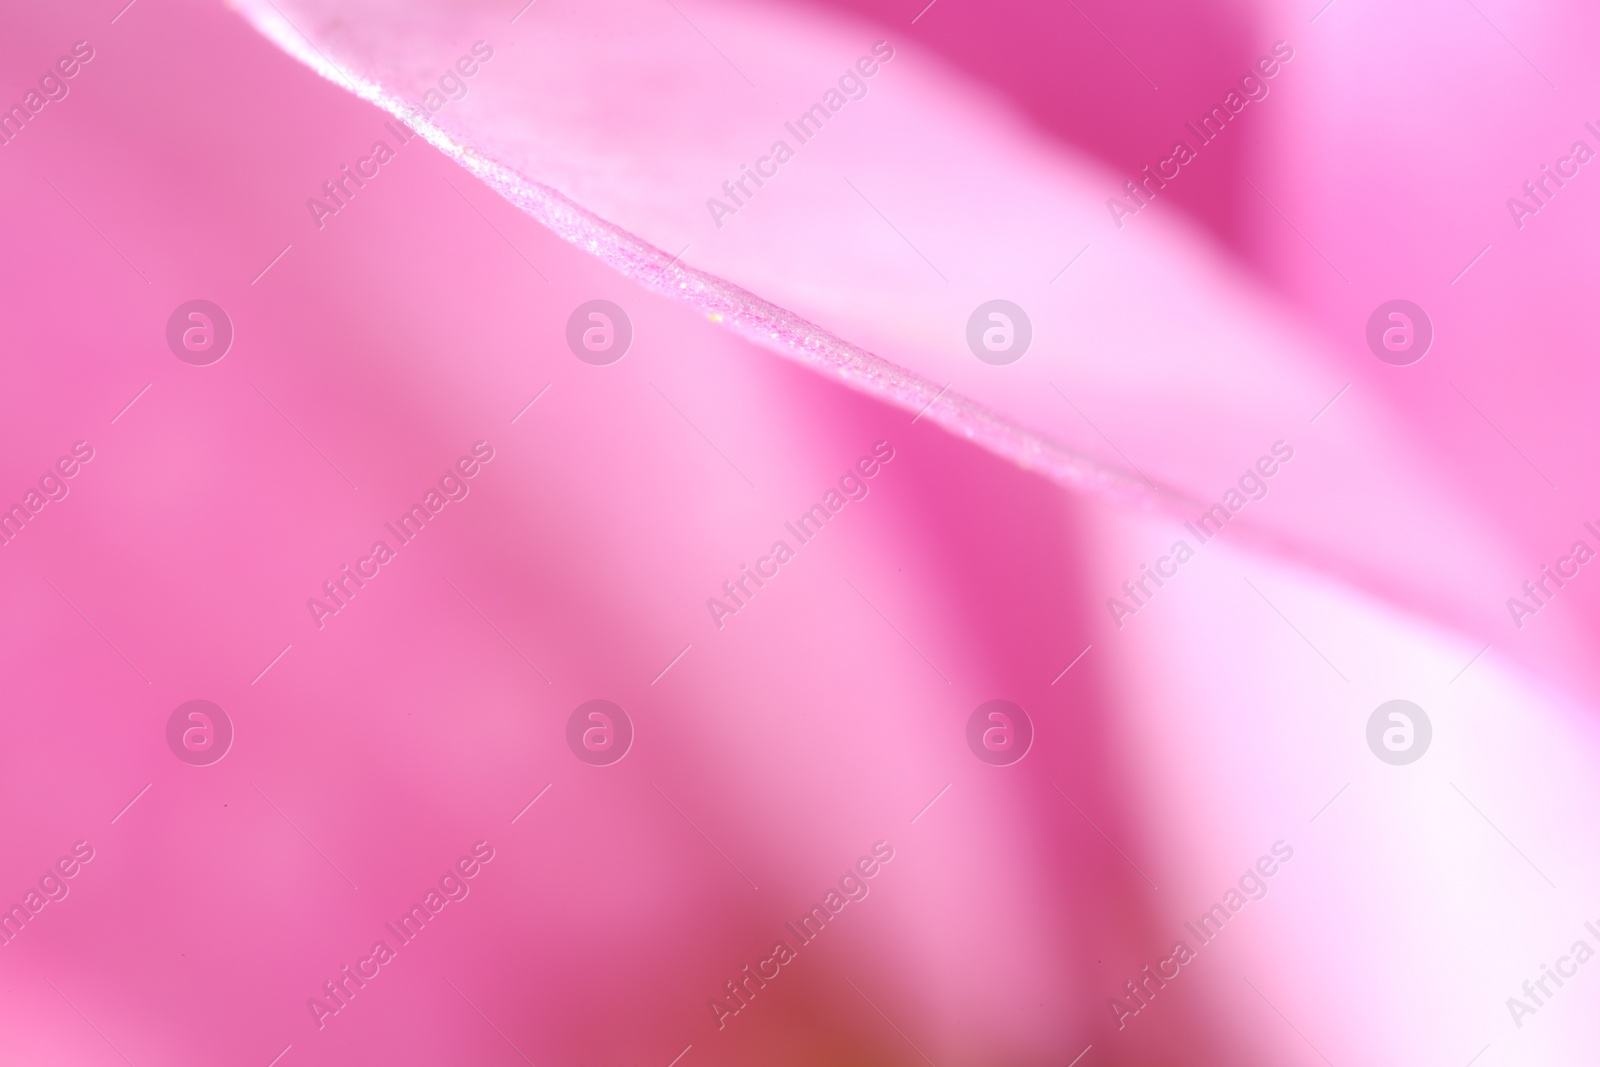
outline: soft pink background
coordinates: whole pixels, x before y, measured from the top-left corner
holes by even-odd
[[[13,100],[77,39],[97,55],[0,156],[4,218],[0,503],[14,500],[80,438],[97,456],[0,556],[6,743],[0,747],[0,900],[14,900],[80,838],[97,856],[0,956],[0,1062],[85,1064],[323,1063],[670,1063],[922,1063],[1095,1064],[1443,1062],[1576,1062],[1600,1034],[1587,969],[1519,1031],[1503,1004],[1600,916],[1593,820],[1596,595],[1588,569],[1520,632],[1503,603],[1599,516],[1591,405],[1597,178],[1585,171],[1519,233],[1503,201],[1598,119],[1594,15],[1576,4],[1332,6],[1081,5],[1161,87],[1155,91],[1076,11],[941,0],[915,23],[910,5],[537,4],[511,24],[517,5],[281,5],[333,58],[405,98],[491,31],[497,53],[439,128],[701,271],[743,287],[1071,452],[1209,502],[1279,437],[1297,449],[1271,490],[1120,631],[1103,602],[1182,533],[1181,518],[1022,470],[989,441],[965,441],[955,403],[930,413],[786,360],[541,227],[419,136],[320,231],[304,200],[386,133],[383,112],[287,56],[238,12],[193,2],[10,10],[0,100]],[[1103,202],[1280,37],[1297,57],[1164,199],[1117,231]],[[702,201],[877,39],[897,57],[749,208],[716,231]],[[879,838],[898,854],[834,926],[721,1033],[705,1004]],[[703,603],[879,439],[897,451],[870,489],[719,632]],[[305,1004],[477,840],[497,849],[470,891],[320,1031]],[[1270,889],[1120,1033],[1105,1004],[1279,838],[1296,849]],[[470,489],[319,632],[304,603],[480,438],[497,451]],[[1438,335],[1425,361],[1399,370],[1374,361],[1361,337],[1370,309],[1396,295],[1427,307]],[[1001,294],[1030,309],[1035,349],[1007,369],[978,365],[961,340],[970,307]],[[180,364],[162,339],[170,310],[197,296],[223,305],[237,332],[231,353],[210,368]],[[1038,738],[1021,764],[989,768],[965,748],[967,714],[997,696],[1027,708]],[[638,734],[622,763],[589,768],[565,748],[567,714],[595,696],[624,706]],[[1435,747],[1410,768],[1379,764],[1362,736],[1371,709],[1401,696],[1429,710]],[[568,312],[595,297],[627,308],[636,340],[613,367],[580,364],[562,340]],[[223,705],[237,734],[221,763],[190,768],[165,748],[167,715],[194,697]],[[853,181],[950,279],[944,283],[840,179]]]

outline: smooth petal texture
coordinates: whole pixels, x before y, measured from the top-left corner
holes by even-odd
[[[1214,165],[1233,167],[1248,144],[1273,167],[1234,182],[1276,234],[1260,258],[1310,260],[1324,283],[1361,278],[1339,318],[1337,345],[1315,322],[1298,321],[1157,197],[1152,209],[1114,224],[1106,203],[1126,181],[1086,154],[1044,136],[938,62],[908,29],[896,30],[776,5],[706,5],[695,14],[649,3],[533,6],[510,25],[496,6],[306,3],[278,6],[244,2],[243,9],[286,48],[416,124],[520,206],[646,285],[678,292],[780,350],[816,364],[1068,485],[1134,496],[1178,519],[1194,518],[1279,438],[1311,456],[1273,507],[1238,524],[1264,543],[1486,636],[1504,613],[1481,608],[1518,584],[1546,523],[1506,525],[1502,509],[1475,501],[1471,472],[1421,444],[1444,432],[1492,456],[1510,491],[1543,485],[1447,374],[1424,406],[1363,348],[1363,319],[1397,277],[1410,284],[1443,269],[1436,256],[1394,256],[1395,223],[1375,215],[1368,246],[1339,247],[1343,273],[1261,192],[1260,181],[1293,196],[1336,158],[1384,158],[1386,149],[1361,143],[1305,170],[1297,162],[1328,151],[1326,138],[1303,144],[1299,130],[1346,129],[1328,118],[1329,71],[1361,66],[1338,51],[1350,31],[1282,30],[1287,59],[1215,144],[1201,146],[1190,127],[1263,57],[1272,60],[1272,36],[1234,42],[1176,88],[1166,128],[1145,135],[1153,161],[1184,137],[1200,154],[1172,184]],[[998,295],[1021,304],[1033,319],[1033,348],[1018,364],[992,368],[972,358],[964,338],[971,309]],[[419,59],[424,41],[499,41],[511,63],[485,65],[462,99],[427,98],[441,77]],[[877,40],[894,54],[804,145],[791,130]],[[705,209],[769,149],[775,138],[794,143],[795,156],[731,218]],[[1368,106],[1381,130],[1397,106],[1431,118],[1441,105],[1412,91],[1435,77],[1395,65],[1374,70],[1394,83]],[[1461,300],[1440,275],[1425,294],[1440,323],[1439,351],[1476,348]],[[1449,77],[1502,60],[1469,23],[1449,21]],[[1142,84],[1120,57],[1102,61],[1105,81]],[[1350,384],[1340,415],[1310,424]],[[1286,12],[1264,11],[1260,22],[1292,27]],[[1004,35],[972,31],[973,52]],[[1312,218],[1355,210],[1338,202]]]
[[[1216,178],[1175,212],[1161,199],[1117,230],[1105,213],[1133,133],[1064,140],[1046,103],[970,59],[985,40],[895,43],[895,59],[719,231],[701,202],[886,31],[823,9],[756,7],[251,5],[247,14],[146,0],[128,10],[18,13],[9,67],[40,70],[80,37],[97,53],[5,150],[8,228],[4,485],[16,500],[78,439],[95,455],[4,547],[2,644],[13,706],[0,797],[11,835],[0,892],[18,900],[75,840],[96,855],[10,942],[0,1059],[52,1063],[799,1063],[1578,1062],[1596,1036],[1583,970],[1518,1027],[1505,1002],[1585,936],[1596,864],[1581,831],[1596,809],[1586,570],[1517,630],[1503,601],[1583,531],[1585,369],[1545,396],[1550,440],[1574,436],[1558,502],[1463,396],[1500,418],[1526,394],[1474,388],[1494,341],[1472,315],[1521,324],[1588,264],[1570,249],[1504,283],[1517,314],[1479,296],[1413,294],[1438,313],[1436,351],[1411,369],[1376,365],[1359,336],[1380,291],[1330,298],[1317,252],[1253,235],[1265,216],[1219,214]],[[1332,111],[1369,27],[1341,0],[1234,132],[1260,130],[1283,185],[1250,174],[1317,244],[1358,228],[1319,175],[1381,171],[1376,150],[1291,153],[1300,114]],[[708,1008],[880,840],[895,858],[723,1028]],[[1000,295],[1027,307],[1036,336],[1022,361],[992,368],[964,348],[970,308]],[[172,310],[199,296],[226,308],[236,339],[220,362],[191,366],[164,339]],[[210,767],[183,763],[164,732],[175,707],[201,697],[228,710],[234,748]],[[1372,710],[1400,696],[1427,709],[1434,739],[1420,762],[1391,767],[1367,748]],[[968,746],[969,716],[996,697],[1026,708],[1036,735],[1020,763],[990,766]],[[598,697],[625,708],[636,738],[620,763],[592,767],[567,740],[572,711]],[[621,361],[595,367],[568,348],[569,317],[594,298],[622,306],[634,337]],[[404,111],[481,37],[496,53],[404,144],[379,107]],[[1295,452],[1215,539],[1185,530],[1279,439]],[[480,840],[495,853],[410,945],[387,930]],[[1430,11],[1444,58],[1394,74],[1413,88],[1504,41]],[[1187,931],[1281,841],[1277,870],[1210,944]],[[1190,938],[1197,956],[1120,1026],[1107,1003]],[[1363,286],[1421,283],[1418,252],[1377,282],[1359,270],[1358,237],[1323,249]],[[1217,94],[1205,58],[1171,110],[1128,105],[1144,130]],[[1586,28],[1558,11],[1505,29],[1532,51]],[[375,978],[327,991],[382,938],[396,944]],[[1177,29],[1134,38],[1091,8],[1144,66]],[[441,503],[412,541],[389,529],[436,488]],[[1162,585],[1142,576],[1179,538],[1195,550]],[[364,585],[343,578],[381,539],[395,552]],[[790,529],[834,489],[841,504],[814,537]],[[1567,308],[1548,334],[1581,351],[1580,312]],[[762,585],[745,578],[781,541],[794,553]],[[1102,52],[1106,85],[1144,85],[1113,52]],[[1200,20],[1236,42],[1249,13],[1224,11]],[[1253,37],[1216,59],[1241,69],[1261,50]],[[1548,463],[1521,419],[1504,433]],[[477,473],[444,480],[483,441]],[[875,474],[843,480],[882,441]]]

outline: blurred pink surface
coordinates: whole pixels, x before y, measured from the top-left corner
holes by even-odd
[[[1522,1021],[1505,1004],[1600,916],[1593,843],[1596,595],[1586,568],[1519,629],[1505,603],[1600,519],[1591,427],[1595,198],[1586,169],[1519,230],[1504,203],[1597,120],[1590,9],[1151,4],[1140,7],[789,5],[250,3],[242,10],[146,0],[12,12],[0,59],[16,101],[81,40],[93,55],[0,151],[7,203],[0,499],[19,502],[63,456],[92,454],[0,553],[9,743],[0,750],[0,899],[57,893],[0,950],[0,1063],[682,1063],[1163,1063],[1576,1062],[1600,1035],[1588,973]],[[1212,148],[1120,229],[1105,204],[1281,39],[1295,54]],[[894,58],[721,228],[704,203],[880,40]],[[1106,607],[1279,440],[1293,448],[1268,488],[1129,619]],[[1396,296],[1421,303],[1436,329],[1428,357],[1404,369],[1377,362],[1363,341],[1371,309]],[[976,362],[963,337],[972,307],[999,296],[1028,308],[1034,345],[1009,367]],[[1410,698],[1433,717],[1433,749],[1407,768],[1376,761],[1362,731],[1376,705]],[[967,746],[968,715],[993,698],[1026,708],[1035,740],[1020,763],[987,766]],[[568,315],[595,298],[624,307],[634,339],[619,363],[593,367],[567,350]],[[235,334],[221,361],[193,367],[167,349],[168,316],[193,298],[221,305]],[[621,762],[589,766],[567,745],[568,716],[592,698],[625,708],[635,737]],[[188,766],[166,741],[173,708],[199,698],[223,707],[235,734],[223,760]],[[786,932],[880,841],[893,855],[812,945]],[[811,542],[785,531],[878,444],[892,456]],[[1264,856],[1292,853],[1211,946],[1185,932]],[[721,625],[706,603],[783,538],[795,556]],[[392,525],[469,455],[492,456],[405,546]],[[782,937],[798,954],[733,1017],[709,1007]],[[1198,952],[1134,1017],[1107,1009],[1183,938]],[[396,551],[331,618],[307,606],[383,538]],[[394,151],[331,218],[307,206],[382,141]],[[480,40],[493,49],[460,97],[429,112],[424,93]],[[394,954],[339,1007],[324,989],[384,940]],[[410,943],[389,929],[434,888],[440,910]],[[339,78],[409,114],[425,135],[408,139]]]

